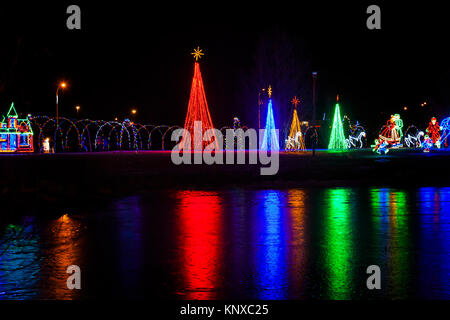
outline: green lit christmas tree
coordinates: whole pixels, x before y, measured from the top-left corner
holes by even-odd
[[[337,102],[335,107],[335,111],[333,121],[333,125],[332,127],[328,149],[333,150],[343,150],[347,149],[347,145],[345,139],[343,125],[341,119],[339,101],[339,96],[337,96]]]

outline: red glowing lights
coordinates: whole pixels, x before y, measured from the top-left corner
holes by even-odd
[[[441,128],[435,117],[432,117],[428,127],[426,130],[431,139],[433,144],[435,144],[440,140],[441,136],[440,134]]]
[[[199,63],[195,61],[194,73],[186,118],[184,128],[190,133],[191,139],[191,150],[196,150],[201,151],[206,146],[214,141],[216,145],[216,150],[218,150],[216,137],[212,129],[214,128],[212,122],[207,102],[202,79]],[[203,141],[198,143],[194,146],[194,122],[198,121],[201,122]],[[186,147],[183,142],[187,140],[184,135],[182,144],[184,150]]]

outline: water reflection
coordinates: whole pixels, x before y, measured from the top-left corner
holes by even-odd
[[[37,294],[36,287],[38,284],[40,269],[39,261],[40,257],[39,250],[39,238],[32,220],[27,218],[22,225],[14,224],[7,225],[0,240],[0,299],[30,299],[35,298]]]
[[[68,275],[66,272],[68,266],[73,265],[79,265],[82,269],[81,260],[81,248],[79,240],[83,232],[83,226],[82,222],[71,217],[66,214],[57,219],[49,222],[44,233],[49,236],[47,241],[43,244],[43,248],[46,252],[45,256],[46,258],[42,260],[41,281],[43,283],[41,295],[49,299],[67,300],[79,298],[79,290],[69,290],[66,283]]]
[[[44,226],[34,218],[25,218],[22,224],[18,225],[12,224],[8,225],[4,231],[0,241],[0,298],[7,299],[27,299],[34,298],[57,299],[62,300],[79,298],[79,291],[68,289],[66,283],[68,275],[66,271],[68,266],[75,264],[79,265],[83,262],[80,257],[80,237],[83,232],[82,222],[63,214],[59,219],[49,220]]]
[[[390,189],[372,189],[369,191],[370,199],[370,204],[371,230],[369,260],[370,265],[378,265],[382,270],[386,270],[387,251],[389,240],[388,236],[389,220],[389,207]],[[382,280],[381,283],[382,288],[385,288],[388,282],[387,272],[382,272],[381,275]]]
[[[420,283],[420,292],[423,292],[425,296],[435,299],[450,299],[450,188],[439,188],[429,187],[427,188],[420,188],[418,192],[418,200],[420,215],[420,233],[419,231],[421,255],[419,257]]]
[[[79,297],[80,291],[76,290],[69,290],[66,283],[68,275],[66,272],[68,266],[73,265],[78,265],[83,268],[81,257],[81,252],[80,237],[82,236],[84,227],[82,222],[66,214],[57,219],[50,221],[45,227],[44,234],[48,236],[47,241],[41,245],[46,252],[45,257],[41,263],[41,272],[40,279],[42,284],[42,288],[40,295],[48,299],[53,299],[64,300],[75,299]]]
[[[286,226],[287,232],[289,235],[289,241],[287,244],[289,247],[288,259],[287,264],[289,268],[288,283],[290,287],[289,296],[291,298],[299,298],[306,295],[306,274],[308,258],[307,243],[308,242],[306,226],[306,210],[307,194],[305,190],[289,190],[287,193],[287,207],[289,211]]]
[[[223,270],[222,255],[222,226],[221,222],[222,218],[222,213],[218,194],[214,192],[190,191],[181,191],[177,195],[179,201],[178,216],[178,230],[177,241],[182,259],[182,270],[178,270],[182,276],[183,283],[180,290],[186,299],[213,299],[218,298],[218,290],[221,285],[220,281]]]
[[[384,270],[386,270],[382,285],[386,287],[386,290],[391,298],[406,298],[413,293],[412,289],[414,285],[411,277],[413,261],[414,258],[411,253],[413,242],[410,224],[411,212],[407,205],[408,201],[407,193],[403,191],[391,189],[371,189],[372,214],[373,220],[376,230],[376,239],[378,239],[380,257],[376,259],[379,266]]]
[[[255,282],[255,287],[257,298],[274,300],[286,298],[288,285],[287,268],[287,248],[286,218],[284,209],[285,205],[285,194],[278,191],[269,190],[258,193],[257,197],[259,205],[253,222],[256,226],[253,237],[254,241],[254,247],[253,262],[256,273]]]
[[[26,218],[18,222],[2,222],[0,229],[0,299],[74,299],[103,296],[138,298],[149,297],[192,299],[296,299],[309,298],[332,299],[375,298],[450,298],[450,188],[422,188],[411,190],[380,188],[340,188],[312,189],[279,190],[230,190],[196,191],[189,190],[161,191],[114,200],[105,208],[52,219]],[[72,264],[81,265],[84,275],[81,292],[66,289],[66,267]],[[366,267],[372,264],[380,265],[382,275],[382,289],[376,292],[366,289]]]
[[[325,200],[327,204],[323,223],[324,241],[326,244],[326,251],[324,254],[325,259],[324,263],[326,272],[325,276],[327,280],[325,283],[327,288],[326,298],[330,299],[351,299],[351,289],[353,285],[353,276],[354,256],[353,256],[355,249],[352,245],[354,240],[352,235],[353,231],[351,227],[351,212],[349,202],[350,202],[351,190],[345,189],[330,189],[325,192]]]
[[[407,209],[406,202],[407,201],[405,192],[401,191],[391,191],[388,199],[389,213],[389,219],[387,255],[387,268],[389,281],[388,288],[393,298],[402,298],[406,297],[409,291],[410,281],[410,277],[412,258],[410,249],[412,245],[409,224],[409,220],[410,216]]]
[[[140,203],[140,197],[132,196],[118,201],[115,205],[112,216],[114,223],[109,223],[113,236],[113,258],[112,265],[116,271],[117,278],[112,281],[113,290],[117,291],[118,296],[137,298],[137,293],[142,291],[142,279],[144,272],[144,262],[143,241],[144,227],[142,224],[143,217],[142,207]],[[105,245],[112,245],[106,241]]]
[[[247,297],[252,294],[253,288],[253,284],[248,281],[248,275],[251,264],[249,257],[252,251],[251,244],[252,244],[251,237],[253,227],[254,227],[252,215],[248,211],[249,202],[253,201],[252,195],[245,191],[237,189],[230,193],[229,201],[233,204],[230,208],[230,219],[224,223],[228,231],[224,230],[223,232],[230,235],[225,249],[230,254],[226,257],[226,261],[228,262],[224,277],[230,279],[228,283],[229,288],[226,288],[227,295],[231,295],[237,299]]]

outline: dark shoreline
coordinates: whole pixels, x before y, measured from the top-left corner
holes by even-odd
[[[278,174],[271,176],[260,176],[261,165],[174,165],[170,158],[170,152],[120,152],[98,153],[0,155],[0,160],[2,173],[0,181],[0,199],[4,205],[27,205],[39,203],[53,204],[57,206],[71,203],[88,202],[158,189],[170,189],[187,188],[191,189],[228,188],[259,188],[332,187],[391,187],[404,188],[426,186],[450,186],[450,152],[438,151],[425,154],[419,150],[393,150],[384,156],[380,156],[367,149],[343,152],[318,151],[313,158],[311,152],[299,153],[280,153]]]

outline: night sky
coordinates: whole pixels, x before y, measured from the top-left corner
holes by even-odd
[[[256,72],[261,64],[271,64],[261,58],[262,47],[290,53],[280,64],[289,71],[291,82],[274,88],[274,98],[278,108],[290,108],[289,99],[280,99],[281,93],[291,99],[295,94],[302,100],[300,117],[306,120],[311,116],[312,92],[312,70],[319,73],[318,86],[317,119],[333,110],[336,94],[340,95],[343,114],[375,131],[387,121],[390,114],[401,113],[407,128],[411,123],[424,128],[433,114],[440,119],[450,115],[450,72],[448,36],[450,28],[443,7],[430,4],[415,5],[411,2],[398,3],[394,6],[383,2],[330,3],[317,1],[307,6],[290,2],[256,3],[243,6],[243,2],[187,2],[182,5],[171,2],[159,7],[149,2],[98,2],[94,5],[86,1],[52,3],[41,0],[31,5],[24,2],[7,8],[2,3],[0,13],[0,104],[4,114],[11,101],[15,102],[18,112],[54,115],[56,86],[60,80],[68,81],[70,88],[61,94],[60,116],[75,117],[75,105],[81,105],[80,117],[111,120],[115,117],[130,117],[130,110],[135,107],[138,111],[135,121],[145,124],[183,125],[185,117],[193,71],[192,49],[199,46],[206,52],[201,67],[207,97],[215,127],[231,126],[233,117],[238,116],[243,124],[257,127],[257,99],[258,85],[277,83],[273,76],[282,70],[278,68],[263,80]],[[371,31],[366,28],[366,9],[369,4],[379,4],[382,12],[382,30]],[[66,7],[77,3],[81,8],[82,31],[66,29]],[[424,101],[428,102],[426,109],[419,106]],[[405,104],[410,109],[403,111]]]

